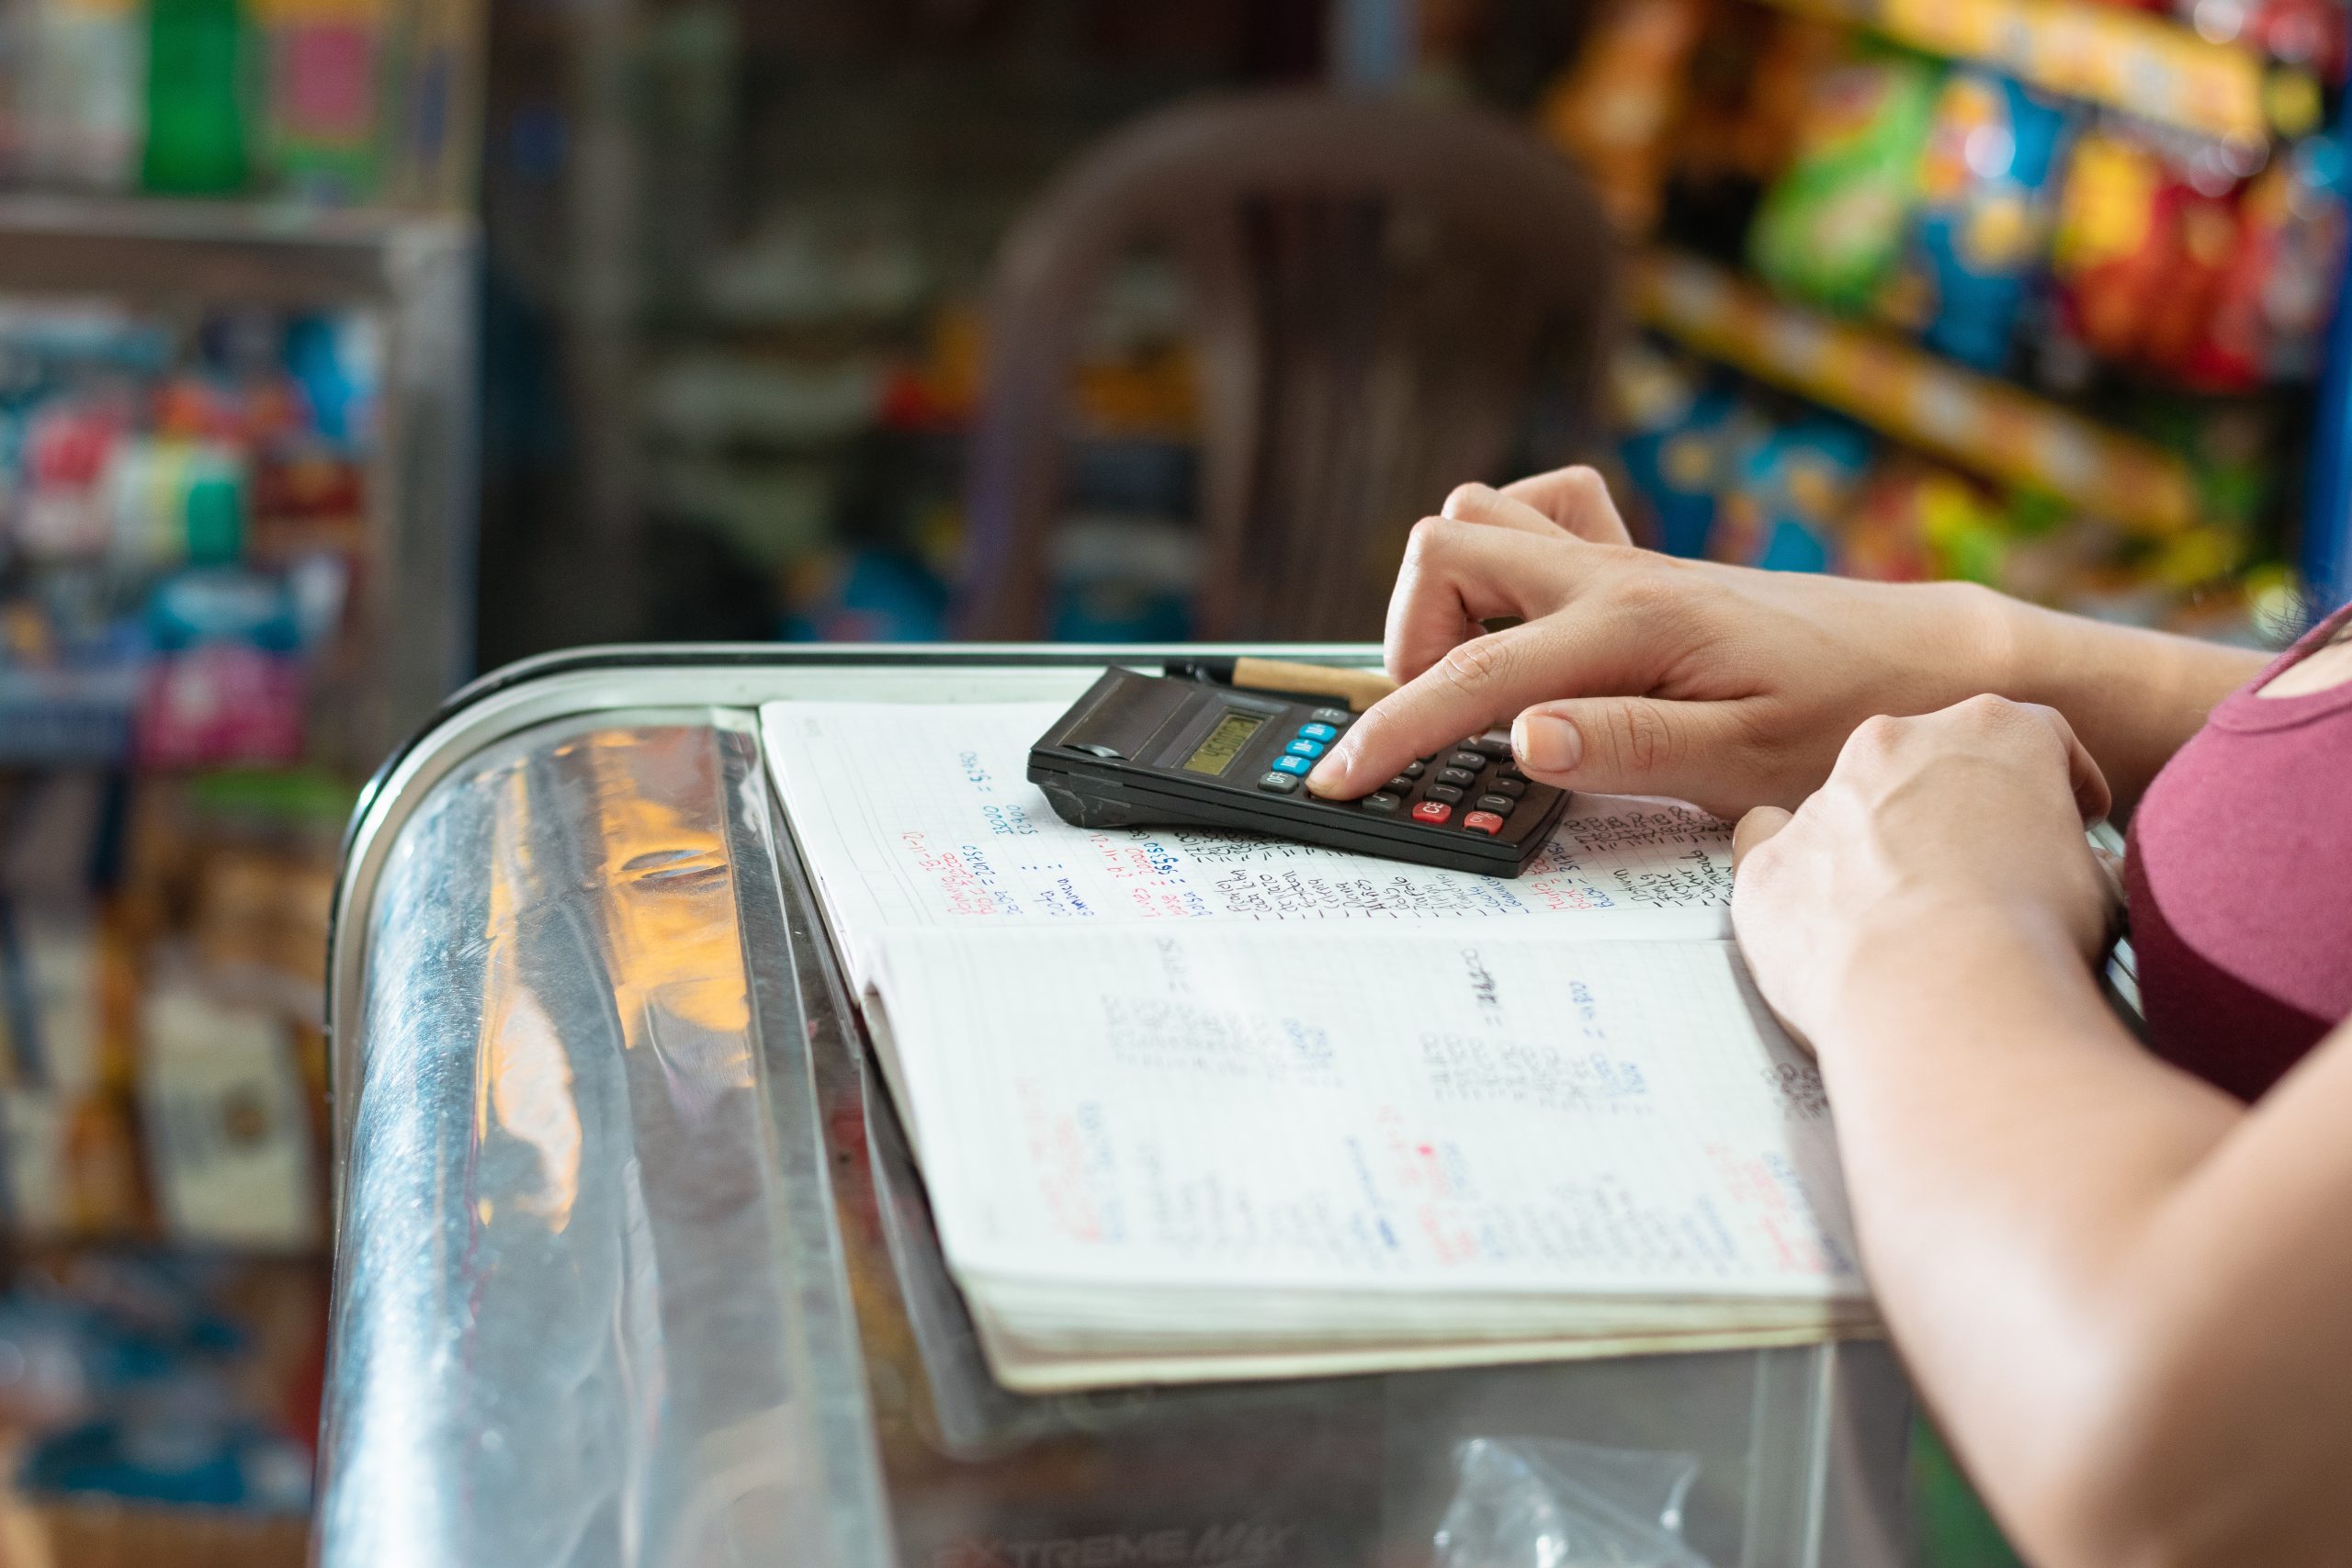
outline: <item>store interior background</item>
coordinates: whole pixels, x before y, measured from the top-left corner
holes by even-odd
[[[339,835],[366,775],[462,679],[532,654],[599,640],[939,639],[962,630],[1114,642],[1283,628],[1222,611],[1202,456],[1222,383],[1203,367],[1183,266],[1146,243],[1075,300],[1054,518],[1018,615],[975,587],[973,442],[991,380],[990,283],[1004,236],[1108,138],[1171,107],[1280,89],[1489,117],[1580,173],[1622,248],[1621,314],[1588,420],[1546,354],[1531,355],[1480,479],[1572,456],[1598,462],[1645,539],[1687,555],[1888,578],[1967,577],[2066,608],[2246,641],[2276,640],[2346,586],[2346,351],[2335,328],[2351,178],[2341,127],[2347,12],[2321,0],[0,0],[0,1563],[300,1562],[324,1351],[328,1239],[322,974]],[[1379,577],[1442,486],[1320,527],[1295,569]],[[1926,1439],[1918,1461],[1923,1562],[2012,1562]],[[1411,216],[1357,212],[1359,256],[1411,247]],[[1411,314],[1404,286],[1365,307]]]

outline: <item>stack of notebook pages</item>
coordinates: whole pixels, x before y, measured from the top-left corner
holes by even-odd
[[[1200,829],[1084,830],[1061,823],[1023,775],[1028,749],[1065,702],[780,703],[762,712],[771,773],[923,1177],[945,1258],[998,1380],[1024,1392],[1782,1344],[1872,1329],[1818,1072],[1763,1008],[1729,938],[1727,831],[1676,803],[1578,795],[1553,841],[1522,876],[1506,881]]]

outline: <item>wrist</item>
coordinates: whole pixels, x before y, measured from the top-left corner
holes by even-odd
[[[2032,700],[2025,691],[2038,659],[2031,646],[2037,630],[2036,608],[1984,585],[1971,582],[1953,582],[1936,585],[1951,595],[1950,619],[1955,646],[1950,665],[1964,690],[1956,691],[1954,702],[1988,693],[2019,700]]]
[[[1855,922],[1832,968],[1837,1005],[1814,1028],[1814,1043],[1825,1058],[1846,1049],[1883,1049],[1931,1019],[1968,1019],[2017,1006],[2046,1011],[2057,998],[2075,997],[2100,1006],[2089,966],[2073,933],[2049,910],[2004,908],[1991,904],[1921,899],[1898,908],[1874,908],[1867,919]]]

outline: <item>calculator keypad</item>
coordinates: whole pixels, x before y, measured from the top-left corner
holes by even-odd
[[[1424,827],[1445,827],[1493,836],[1500,835],[1529,786],[1505,740],[1494,735],[1470,738],[1406,765],[1376,792],[1353,803],[1362,811],[1386,817],[1404,816]],[[1300,753],[1298,742],[1292,742],[1289,750]],[[1306,737],[1313,727],[1306,726],[1298,733]],[[1276,759],[1278,768],[1289,759]]]

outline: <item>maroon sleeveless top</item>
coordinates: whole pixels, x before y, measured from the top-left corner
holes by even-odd
[[[2131,929],[2149,1043],[2160,1055],[2245,1100],[2263,1093],[2352,1010],[2352,681],[2318,693],[2271,699],[2255,694],[2264,683],[2332,637],[2352,614],[2347,604],[2222,705],[2154,779],[2132,819],[2125,878]]]

